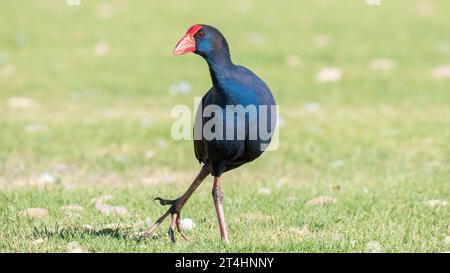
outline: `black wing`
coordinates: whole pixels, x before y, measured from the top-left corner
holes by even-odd
[[[193,142],[195,155],[198,161],[205,164],[208,163],[208,158],[204,143],[202,131],[200,131],[198,135],[200,137],[196,137],[196,130],[203,130],[202,126],[203,125],[198,122],[202,121],[203,118],[201,114],[202,110],[205,106],[205,102],[207,97],[213,92],[214,92],[214,87],[212,87],[202,98],[201,104],[198,108],[195,116],[194,125],[194,140]]]

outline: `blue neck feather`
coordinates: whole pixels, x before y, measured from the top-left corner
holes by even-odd
[[[219,53],[211,53],[205,56],[204,57],[208,64],[213,84],[216,89],[221,90],[227,83],[227,79],[229,79],[230,74],[234,68],[234,64],[232,63],[231,58],[228,51],[223,51]]]

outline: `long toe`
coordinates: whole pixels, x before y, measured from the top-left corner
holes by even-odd
[[[187,240],[187,237],[183,233],[181,229],[180,220],[180,209],[181,211],[180,202],[180,198],[173,200],[164,199],[157,196],[154,200],[159,202],[162,205],[170,205],[170,207],[155,223],[150,229],[144,232],[138,233],[136,237],[141,240],[147,238],[151,237],[153,233],[160,224],[171,214],[171,220],[170,227],[168,233],[170,238],[172,242],[176,243],[175,232],[175,226],[182,237],[182,238]]]
[[[178,232],[184,240],[188,241],[188,237],[184,234],[181,224],[181,215],[179,214],[177,215],[176,224],[177,230]]]
[[[172,205],[176,203],[177,199],[173,200],[165,199],[158,197],[154,198],[154,201],[159,201],[160,205],[164,205],[162,206],[168,205]]]

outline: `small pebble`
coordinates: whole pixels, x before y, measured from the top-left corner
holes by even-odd
[[[66,211],[82,211],[85,209],[81,206],[77,205],[68,205],[60,207],[61,210]]]
[[[448,205],[448,201],[442,200],[429,200],[424,203],[430,207],[435,207],[446,206]]]
[[[266,195],[270,195],[272,191],[270,190],[272,189],[266,188],[259,188],[258,190],[258,194]]]
[[[88,253],[88,251],[84,249],[80,246],[78,242],[74,241],[68,243],[67,248],[67,253]]]
[[[380,253],[382,252],[382,248],[380,243],[376,241],[370,241],[372,242],[368,242],[366,246],[366,252],[371,253]]]
[[[314,37],[314,42],[317,47],[322,48],[327,47],[329,45],[330,41],[329,37],[327,35],[323,34],[319,34]]]
[[[441,79],[450,78],[450,65],[445,65],[438,67],[432,70],[432,76],[436,79]]]
[[[32,240],[32,244],[36,245],[44,243],[46,240],[42,238],[38,238],[40,239],[37,239],[33,241]]]
[[[334,204],[336,203],[336,199],[334,197],[330,196],[322,196],[309,200],[310,201],[306,202],[306,205],[321,205]]]
[[[444,238],[444,244],[449,245],[450,245],[450,236],[448,236]]]
[[[191,229],[195,228],[195,224],[192,219],[187,218],[183,218],[185,219],[182,219],[180,224],[181,224],[182,229],[188,231],[193,230]]]
[[[86,232],[90,232],[95,231],[94,227],[92,225],[88,224],[83,224],[82,226],[81,224],[81,229]]]
[[[104,195],[96,198],[92,198],[91,201],[93,203],[105,203],[103,202],[108,201],[112,199],[114,197],[111,195]]]
[[[294,67],[296,67],[300,65],[300,58],[298,56],[294,55],[290,55],[286,57],[286,61],[285,61],[287,66]]]
[[[145,158],[150,159],[155,157],[156,156],[156,152],[152,150],[147,150],[146,152],[145,150],[144,156]]]
[[[57,180],[54,176],[49,173],[44,173],[39,176],[38,181],[41,184],[54,184]]]
[[[101,57],[105,56],[109,53],[110,49],[108,44],[106,42],[102,41],[101,41],[97,43],[94,48],[94,54],[97,56]]]
[[[316,81],[320,83],[336,82],[341,80],[342,76],[342,73],[340,69],[335,67],[327,67],[322,69],[317,73],[316,77]]]
[[[114,206],[100,203],[96,203],[95,206],[98,211],[103,214],[107,215],[111,215],[128,216],[129,214],[128,210],[126,208],[119,206]]]
[[[367,5],[372,6],[380,6],[381,4],[381,0],[366,0]]]
[[[7,100],[7,104],[9,108],[14,109],[28,109],[33,108],[37,105],[36,104],[33,99],[26,97],[12,97]]]
[[[20,215],[24,217],[27,217],[35,219],[40,219],[47,218],[49,215],[48,210],[43,208],[29,208],[20,212]]]

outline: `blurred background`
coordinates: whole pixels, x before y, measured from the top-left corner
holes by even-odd
[[[193,96],[202,96],[212,85],[205,61],[193,54],[175,58],[172,54],[173,47],[191,25],[198,23],[210,24],[220,29],[228,41],[234,63],[243,65],[257,73],[271,88],[280,107],[280,149],[224,178],[226,199],[236,205],[228,210],[232,222],[257,206],[267,217],[281,217],[280,209],[289,214],[279,221],[265,223],[259,232],[266,235],[282,226],[288,228],[314,227],[319,230],[338,230],[344,239],[317,245],[287,245],[276,236],[262,248],[252,246],[255,242],[236,227],[233,236],[245,244],[236,250],[323,251],[363,251],[371,234],[378,234],[377,241],[388,251],[442,251],[445,247],[442,242],[449,216],[448,210],[430,215],[423,202],[449,199],[450,165],[450,0],[413,0],[381,1],[381,5],[369,5],[378,1],[353,0],[267,1],[155,1],[81,0],[78,6],[76,0],[16,1],[0,0],[2,19],[0,26],[0,190],[14,203],[4,203],[3,221],[26,207],[47,206],[51,213],[67,202],[87,202],[96,195],[118,192],[117,201],[140,215],[151,214],[154,219],[160,211],[150,200],[156,193],[176,196],[186,188],[199,168],[190,141],[175,142],[169,134],[174,119],[169,115],[173,106],[184,103],[193,109]],[[303,207],[306,200],[323,195],[331,195],[341,201],[335,210],[317,212]],[[191,208],[209,207],[206,212],[194,212],[215,224],[208,187],[203,188]],[[3,250],[21,250],[29,248],[26,242],[4,246]],[[353,215],[362,207],[375,214],[368,218]],[[11,242],[15,235],[3,229],[0,237]],[[356,242],[353,246],[346,234],[354,234]],[[215,250],[206,243],[197,250]],[[252,202],[259,196],[265,196],[265,201]],[[380,221],[387,224],[381,231],[378,226]],[[24,238],[35,236],[30,230]],[[90,249],[106,250],[98,245]],[[392,211],[388,216],[380,211]]]

